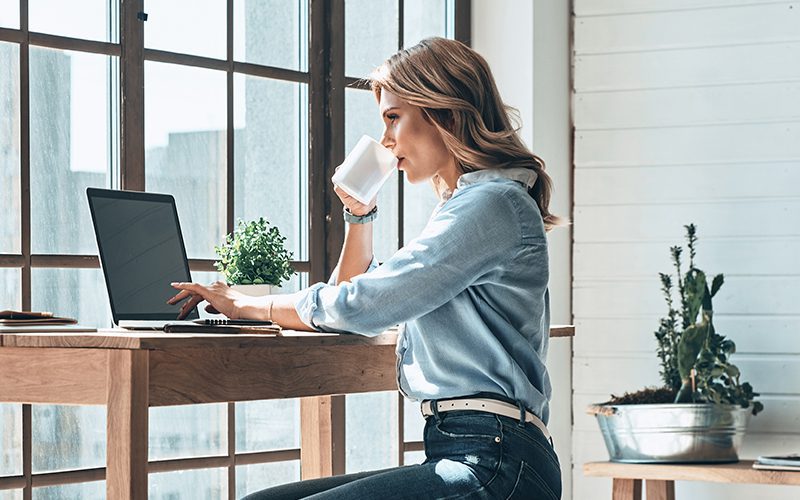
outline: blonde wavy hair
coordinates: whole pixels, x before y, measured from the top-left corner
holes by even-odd
[[[502,102],[489,66],[483,57],[461,42],[432,36],[414,46],[397,52],[371,74],[368,81],[378,101],[383,88],[407,102],[422,109],[423,114],[438,130],[447,148],[455,158],[462,173],[485,169],[499,169],[521,167],[535,171],[538,179],[528,192],[537,203],[547,231],[563,223],[561,219],[548,211],[553,181],[545,171],[545,163],[522,143],[518,133],[519,127],[514,126],[509,115],[517,112]],[[440,197],[443,191],[439,179],[432,179]]]

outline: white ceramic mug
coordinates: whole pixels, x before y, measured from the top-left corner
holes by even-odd
[[[360,138],[358,142],[332,177],[333,182],[348,194],[363,204],[368,204],[372,201],[397,165],[398,161],[392,152],[370,137],[365,135]]]

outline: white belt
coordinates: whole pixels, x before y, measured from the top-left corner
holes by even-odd
[[[520,418],[520,410],[517,406],[504,402],[492,399],[475,398],[473,399],[450,399],[437,401],[437,407],[438,413],[459,410],[459,411],[468,410],[484,412],[500,415],[519,420]],[[533,412],[525,411],[525,421],[533,424],[542,432],[546,439],[551,440],[551,437],[544,423]],[[421,403],[421,409],[422,415],[426,417],[434,414],[432,409],[430,400],[426,400]]]

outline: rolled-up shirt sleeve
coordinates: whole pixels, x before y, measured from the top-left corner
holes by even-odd
[[[481,276],[500,266],[499,257],[507,258],[510,247],[521,244],[521,232],[518,211],[506,193],[507,186],[488,186],[482,189],[468,189],[453,196],[429,222],[422,233],[380,266],[347,282],[336,285],[317,283],[300,293],[295,308],[301,319],[318,330],[332,332],[350,332],[370,336],[376,335],[393,326],[422,316],[446,303],[474,283],[479,281]],[[497,211],[507,215],[503,217],[485,217],[486,211]]]

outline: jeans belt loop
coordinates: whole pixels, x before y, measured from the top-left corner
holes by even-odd
[[[438,400],[433,399],[435,400],[429,400],[428,403],[430,405],[430,409],[437,425],[441,423],[441,417],[439,413],[438,402]]]
[[[518,426],[523,428],[526,422],[526,410],[522,402],[521,401],[517,401],[517,405],[519,409],[519,421]]]

